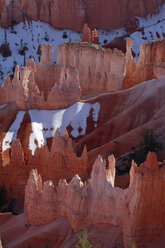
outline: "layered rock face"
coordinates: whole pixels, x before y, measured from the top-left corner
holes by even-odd
[[[25,67],[20,68],[16,66],[13,80],[11,80],[9,76],[6,78],[4,84],[0,88],[0,104],[2,104],[15,101],[17,105],[21,110],[25,110],[33,108],[42,109],[56,109],[65,108],[73,104],[79,100],[81,92],[79,82],[78,74],[77,69],[69,66],[63,65],[58,65],[53,63],[53,53],[51,45],[43,45],[42,50],[42,56],[41,61],[36,69],[36,67],[33,59],[28,60]]]
[[[142,139],[142,135],[146,129],[153,129],[157,140],[164,145],[165,137],[165,128],[164,123],[165,119],[164,115],[165,107],[165,100],[164,96],[165,92],[165,78],[160,78],[160,79],[144,82],[130,89],[119,92],[114,92],[101,95],[89,100],[90,103],[99,102],[101,107],[100,106],[99,116],[96,129],[80,139],[76,144],[76,149],[78,154],[82,153],[85,144],[88,152],[89,167],[91,168],[97,156],[100,154],[105,158],[112,153],[117,157],[131,151],[133,147],[138,147]],[[159,156],[160,161],[165,160],[165,151],[164,146]]]
[[[138,60],[136,64],[136,62],[132,55],[131,48],[133,44],[133,40],[129,39],[127,41],[126,66],[126,68],[124,84],[124,88],[127,89],[147,80],[156,79],[165,76],[165,39],[159,41],[146,43],[142,44],[140,50],[140,55]]]
[[[60,1],[56,0],[51,1],[39,0],[32,1],[26,0],[17,0],[11,1],[6,2],[1,12],[1,17],[0,21],[2,26],[7,27],[12,24],[13,20],[18,23],[22,21],[26,18],[28,19],[39,20],[49,23],[54,27],[60,29],[70,29],[78,31],[82,31],[83,26],[85,22],[85,7],[82,1],[76,0],[67,1],[65,0]]]
[[[106,1],[102,2],[101,0],[93,1],[95,0],[85,0],[86,8],[87,9],[86,14],[86,22],[93,28],[114,29],[122,26],[129,21],[132,17],[137,16],[146,16],[148,12],[149,13],[152,13],[157,10],[158,6],[164,3],[164,1],[157,1],[153,0],[153,1],[148,0],[146,1],[140,0],[135,3],[131,1],[127,0],[123,1],[122,0],[114,2],[115,1]],[[114,17],[118,16],[118,18]]]
[[[123,230],[123,237],[124,247],[130,247],[134,241],[138,247],[147,247],[148,244],[157,238],[165,227],[165,219],[163,214],[164,210],[165,197],[164,190],[165,182],[164,178],[165,170],[164,163],[158,163],[155,153],[149,153],[145,162],[138,168],[134,162],[130,173],[130,184],[128,189],[122,190],[118,188],[114,188],[115,172],[115,160],[113,156],[109,156],[109,166],[106,170],[106,164],[99,155],[92,169],[91,179],[87,185],[82,182],[77,174],[68,185],[65,180],[60,181],[56,189],[52,182],[48,181],[42,184],[42,179],[36,170],[31,171],[25,191],[25,211],[28,215],[28,220],[31,225],[44,225],[49,223],[61,216],[67,216],[71,226],[74,230],[79,230],[88,225],[94,225],[99,226],[100,224],[105,225],[122,226]]]
[[[113,91],[122,90],[123,86],[125,66],[125,57],[122,52],[115,49],[113,51],[109,49],[103,49],[96,45],[88,43],[82,43],[78,44],[65,44],[61,46],[58,46],[57,52],[58,54],[57,63],[60,64],[67,64],[65,65],[76,67],[78,71],[79,75],[80,85],[82,89],[82,95],[86,95],[90,93],[97,93],[103,91]]]
[[[116,2],[112,1],[106,0],[103,3],[102,0],[72,0],[68,2],[67,0],[51,0],[53,1],[37,0],[33,1],[27,0],[11,0],[6,2],[2,1],[1,12],[0,11],[1,16],[0,21],[2,26],[6,27],[16,22],[17,23],[23,20],[25,17],[50,23],[53,27],[61,29],[70,29],[82,32],[84,23],[88,23],[92,28],[113,29],[118,28],[126,24],[132,17],[137,16],[145,16],[149,13],[152,13],[158,11],[158,7],[164,3],[164,0],[140,0],[135,4],[129,0],[121,0]],[[118,18],[116,19],[116,15]]]
[[[78,236],[82,235],[82,231],[74,232],[69,223],[67,217],[62,217],[47,225],[43,226],[36,226],[36,227],[28,225],[27,219],[27,215],[25,213],[16,216],[12,216],[12,215],[8,213],[6,214],[0,214],[0,230],[2,241],[2,245],[8,246],[19,247],[28,247],[29,245],[33,248],[38,247],[44,247],[61,248],[63,247],[72,248],[78,245]],[[96,247],[99,245],[103,248],[113,248],[117,246],[123,247],[122,242],[122,235],[121,228],[117,227],[101,226],[99,227],[92,226],[87,228],[87,233],[88,239],[93,246]]]
[[[88,158],[86,148],[81,156],[82,157],[77,157],[74,151],[72,141],[68,135],[66,131],[62,137],[61,135],[57,129],[49,151],[48,146],[44,146],[36,149],[34,156],[32,156],[30,152],[26,147],[28,142],[29,136],[27,133],[24,135],[28,136],[23,140],[21,146],[20,140],[16,139],[13,143],[9,157],[9,150],[3,153],[1,150],[0,182],[4,182],[5,187],[7,190],[9,197],[23,196],[29,173],[32,168],[37,169],[44,179],[45,180],[51,180],[57,185],[61,178],[66,178],[69,182],[75,174],[78,173],[83,177],[81,178],[86,178],[88,174],[87,161]],[[17,136],[21,136],[21,133]]]
[[[124,243],[125,247],[129,247],[134,241],[138,247],[147,247],[147,245],[158,237],[165,228],[165,218],[163,212],[164,198],[165,194],[163,189],[165,184],[164,174],[165,172],[165,163],[158,163],[157,158],[155,153],[149,153],[145,162],[140,167],[136,167],[136,164],[133,163],[130,174],[130,186],[128,190],[125,208],[126,209],[124,216],[124,226],[123,230],[124,236]],[[132,187],[132,192],[130,191]]]
[[[1,14],[3,10],[5,5],[5,0],[1,0],[0,3],[0,12]]]

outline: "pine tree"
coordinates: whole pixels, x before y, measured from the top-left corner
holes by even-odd
[[[89,241],[88,242],[87,235],[87,231],[84,227],[82,235],[78,235],[79,243],[79,245],[76,245],[76,248],[93,248]]]

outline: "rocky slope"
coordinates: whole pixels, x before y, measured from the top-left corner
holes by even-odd
[[[19,23],[25,18],[30,18],[34,20],[39,20],[50,23],[54,27],[60,29],[69,29],[82,32],[83,26],[86,21],[92,28],[112,29],[119,28],[124,25],[134,17],[137,16],[145,16],[150,13],[157,12],[159,7],[164,3],[164,0],[148,0],[146,1],[142,0],[136,1],[136,4],[129,0],[121,0],[114,3],[113,1],[104,0],[104,3],[100,0],[95,1],[93,0],[73,0],[68,2],[67,0],[58,0],[46,1],[42,0],[38,1],[36,0],[32,2],[28,0],[20,1],[22,0],[8,1],[2,1],[0,10],[1,10],[0,22],[2,26],[9,26],[14,23]],[[119,18],[114,18],[117,16]]]
[[[153,129],[157,137],[160,142],[164,143],[164,105],[164,98],[165,82],[165,78],[161,78],[159,79],[145,82],[125,91],[105,94],[94,98],[89,101],[90,103],[99,102],[100,106],[99,116],[97,124],[97,129],[91,131],[92,132],[81,139],[76,145],[76,147],[78,154],[81,154],[81,150],[86,144],[91,167],[94,162],[97,155],[101,154],[103,157],[107,157],[107,155],[113,153],[117,157],[133,149],[131,147],[137,147],[140,141],[140,138],[145,129]],[[164,159],[164,150],[163,150],[161,159]]]
[[[80,230],[85,226],[93,225],[99,227],[100,223],[104,226],[121,226],[123,233],[123,241],[124,247],[130,247],[134,241],[138,247],[148,247],[148,244],[157,239],[161,232],[165,227],[165,218],[163,217],[164,195],[164,189],[165,183],[164,176],[165,170],[164,163],[158,163],[155,153],[149,153],[145,162],[138,168],[133,161],[130,176],[130,184],[128,189],[122,190],[118,188],[114,188],[115,172],[115,160],[113,156],[108,157],[109,163],[108,169],[106,169],[106,164],[99,155],[92,169],[91,177],[89,183],[85,186],[77,174],[68,185],[65,180],[59,182],[58,187],[55,189],[51,181],[46,181],[43,186],[41,176],[34,169],[31,173],[25,191],[25,210],[28,216],[28,223],[32,225],[44,225],[52,222],[62,216],[67,216],[71,227],[75,230]]]
[[[2,223],[0,229],[1,235],[3,236],[2,241],[3,244],[7,244],[10,247],[15,247],[19,248],[29,246],[33,248],[38,247],[45,247],[49,246],[53,248],[71,248],[75,247],[78,242],[78,235],[82,235],[82,232],[78,231],[79,232],[74,232],[69,223],[67,217],[63,217],[59,218],[51,223],[47,225],[41,226],[31,226],[28,224],[27,215],[23,214],[16,216],[10,216],[9,214],[3,215],[0,214],[0,223]],[[109,228],[109,226],[101,226],[99,227],[91,226],[87,227],[88,231],[88,238],[95,247],[99,243],[102,247],[111,248],[118,244],[122,248],[122,233],[120,227],[113,227]]]

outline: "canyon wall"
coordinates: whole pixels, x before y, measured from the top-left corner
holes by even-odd
[[[120,51],[116,49],[106,49],[102,48],[97,45],[91,43],[83,42],[79,44],[74,43],[58,46],[57,51],[57,63],[75,67],[77,68],[79,77],[80,84],[82,91],[82,96],[94,93],[98,93],[108,91],[118,91],[130,88],[140,83],[154,79],[157,79],[165,76],[165,39],[153,42],[145,43],[141,45],[139,58],[137,62],[133,57],[131,47],[132,49],[133,41],[132,39],[128,39],[126,44],[127,48],[126,55]],[[86,41],[91,42],[92,37],[90,28],[85,24],[83,34],[82,41]]]
[[[154,13],[158,11],[158,7],[162,5],[165,1],[163,0],[137,0],[139,1],[123,0],[116,1],[108,0],[70,0],[68,3],[68,0],[37,0],[33,1],[27,0],[13,0],[6,1],[2,0],[0,7],[0,22],[1,26],[6,27],[16,23],[20,22],[26,18],[36,20],[40,20],[49,23],[54,27],[60,29],[69,29],[77,31],[82,32],[84,23],[88,23],[91,28],[113,29],[122,27],[132,18],[135,16],[145,16],[150,13]]]
[[[5,80],[2,86],[0,86],[0,105],[10,102],[14,102],[15,101],[20,110],[24,110],[36,108],[39,109],[56,109],[65,108],[79,101],[81,93],[78,74],[77,69],[74,67],[58,64],[53,63],[53,51],[51,45],[42,45],[42,56],[41,60],[36,69],[35,63],[33,59],[28,60],[25,67],[20,68],[16,65],[14,77],[11,81],[9,75]]]
[[[165,192],[164,194],[165,181],[164,177],[165,171],[164,163],[158,163],[157,158],[155,153],[149,153],[145,162],[138,168],[133,161],[130,176],[130,186],[125,190],[114,187],[115,173],[115,160],[113,156],[109,156],[109,165],[107,170],[105,161],[99,155],[96,160],[93,167],[90,180],[87,185],[82,182],[78,175],[74,176],[72,180],[69,184],[64,180],[60,180],[58,186],[55,188],[52,182],[48,181],[43,184],[41,177],[35,169],[31,171],[25,191],[25,212],[27,212],[29,224],[34,225],[44,225],[49,223],[61,216],[67,216],[71,226],[75,231],[80,230],[85,226],[90,225],[100,226],[99,225],[121,226],[123,230],[123,242],[125,248],[130,247],[134,241],[139,248],[144,247],[157,238],[165,227],[164,207],[165,201]]]
[[[127,41],[126,63],[125,77],[124,84],[124,89],[127,89],[132,87],[138,84],[148,80],[160,78],[165,76],[165,39],[161,40],[155,42],[143,43],[140,48],[140,53],[138,61],[135,60],[132,55],[131,48],[133,44],[133,40],[129,39]]]
[[[67,166],[62,162],[65,155],[55,156],[56,160],[61,162],[55,168],[56,173],[51,172],[47,174],[47,165],[52,163],[53,159],[50,153],[52,145],[52,139],[55,133],[44,142],[47,146],[36,149],[34,157],[29,147],[32,130],[32,120],[29,115],[29,111],[24,112],[23,120],[18,125],[18,134],[15,130],[15,126],[10,129],[15,120],[20,109],[25,111],[31,109],[58,109],[67,107],[79,101],[81,95],[80,84],[81,84],[83,95],[88,94],[92,92],[98,94],[103,91],[117,90],[121,89],[119,86],[123,85],[125,67],[129,66],[130,60],[135,62],[132,58],[131,48],[132,40],[128,40],[127,45],[127,52],[126,56],[118,50],[113,51],[100,48],[96,45],[88,43],[72,44],[66,44],[58,48],[58,64],[53,64],[52,53],[52,48],[49,44],[42,47],[42,56],[41,61],[37,67],[36,66],[33,59],[28,60],[25,67],[20,69],[16,66],[14,77],[11,81],[9,75],[0,89],[0,101],[1,109],[0,113],[1,131],[0,142],[7,142],[7,149],[1,153],[1,165],[0,174],[3,181],[8,184],[7,189],[10,191],[14,184],[18,190],[11,190],[19,195],[19,189],[16,179],[19,177],[11,170],[20,163],[14,162],[11,158],[15,152],[10,150],[13,139],[6,139],[13,131],[15,138],[20,139],[23,155],[18,161],[24,161],[17,170],[23,183],[19,185],[25,185],[30,168],[37,168],[41,175],[47,175],[43,180],[51,179],[52,173],[57,175],[53,180],[57,182],[61,177],[61,170],[65,177],[70,179],[77,172],[72,161],[72,155],[68,153],[67,158],[71,173],[66,170]],[[75,105],[76,112],[80,109],[77,131],[77,136],[73,137],[71,131],[75,128],[70,124],[74,118],[71,118],[65,127],[72,138],[77,154],[80,156],[87,145],[86,157],[88,152],[88,161],[85,162],[86,166],[84,172],[81,159],[75,158],[78,162],[82,171],[78,175],[86,177],[90,170],[97,155],[100,154],[106,157],[111,152],[118,156],[131,150],[133,146],[137,147],[142,134],[146,128],[154,129],[156,134],[160,139],[160,143],[164,143],[164,128],[162,118],[164,118],[164,78],[145,83],[140,86],[129,91],[116,92],[102,95],[100,97],[92,99],[88,102],[87,100]],[[155,59],[156,63],[151,63],[147,56],[141,55],[142,68],[154,68],[155,74],[158,78],[163,75],[163,70],[164,52],[164,40],[153,43],[155,54]],[[41,126],[42,134],[50,134],[55,126]],[[91,107],[85,119],[83,113],[83,109],[87,108],[82,104]],[[66,112],[61,119],[61,122],[67,122],[68,115]],[[82,131],[81,123],[86,120],[86,127],[84,133]],[[136,81],[140,79],[142,74],[136,72],[135,67],[136,77]],[[38,146],[38,140],[34,140],[36,147]],[[145,75],[149,75],[150,70],[147,70]],[[149,45],[145,44],[144,47],[148,48]],[[15,174],[15,179],[10,180]],[[159,101],[156,100],[159,93]],[[91,106],[96,107],[95,111]],[[24,186],[21,186],[22,193]],[[129,78],[133,78],[132,73]],[[11,109],[11,105],[16,107]],[[132,115],[132,119],[127,117]],[[37,117],[33,122],[37,122]],[[46,120],[41,118],[41,122]],[[54,119],[50,119],[53,124]],[[38,133],[38,129],[33,131]],[[25,165],[27,170],[23,170]],[[77,64],[77,68],[73,67]],[[149,55],[151,51],[149,48]]]
[[[67,64],[65,65],[76,67],[78,71],[79,77],[80,85],[82,89],[82,95],[86,95],[90,93],[97,93],[103,91],[117,91],[123,89],[124,73],[125,67],[125,58],[124,54],[120,51],[115,49],[113,51],[109,49],[104,49],[96,45],[89,43],[81,43],[79,44],[73,43],[71,44],[65,44],[57,47],[57,52],[58,56],[57,57],[57,63],[60,64]]]

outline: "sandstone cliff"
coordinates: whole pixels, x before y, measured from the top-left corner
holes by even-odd
[[[129,0],[112,1],[106,0],[104,2],[101,0],[72,0],[68,2],[67,0],[54,0],[50,1],[38,0],[33,1],[25,0],[10,0],[8,1],[1,1],[0,12],[1,15],[0,20],[1,25],[6,27],[24,20],[24,18],[28,18],[36,20],[39,20],[50,23],[53,27],[61,29],[70,29],[82,32],[83,27],[84,23],[88,23],[92,28],[113,29],[118,28],[126,24],[132,17],[137,16],[145,16],[149,13],[158,12],[158,7],[164,3],[164,0],[139,0],[135,3]]]
[[[114,49],[105,49],[93,44],[84,42],[79,44],[66,44],[58,46],[57,53],[58,54],[57,61],[58,64],[64,64],[75,67],[77,68],[81,87],[82,89],[82,96],[94,93],[96,94],[101,92],[110,91],[118,91],[132,87],[140,83],[153,79],[157,79],[165,76],[165,39],[159,41],[146,43],[142,44],[140,51],[140,55],[138,61],[133,58],[131,49],[133,44],[133,40],[129,39],[127,41],[127,51],[125,56],[120,50]],[[92,37],[90,29],[87,25],[85,25],[82,40],[91,42]]]
[[[28,60],[25,67],[20,68],[16,66],[13,80],[11,80],[9,76],[5,79],[4,83],[0,88],[0,104],[16,101],[17,104],[20,109],[25,110],[32,108],[45,109],[56,109],[65,108],[78,101],[80,98],[89,97],[110,91],[120,91],[134,86],[142,82],[152,79],[156,79],[165,76],[165,58],[164,54],[165,48],[165,40],[164,40],[142,44],[138,62],[133,58],[131,49],[133,42],[130,38],[127,41],[127,51],[125,56],[121,51],[115,49],[105,49],[96,44],[86,42],[66,44],[59,46],[57,50],[57,64],[53,63],[53,53],[51,45],[43,45],[42,50],[42,58],[37,68],[32,58]],[[96,42],[92,39],[98,38],[96,30],[96,36],[92,36],[91,32],[87,25],[85,25],[83,40]]]
[[[77,68],[79,75],[80,85],[82,89],[82,95],[86,95],[90,93],[98,93],[102,91],[115,91],[123,89],[124,73],[125,67],[125,58],[124,54],[120,51],[100,48],[98,45],[88,43],[73,44],[65,44],[61,46],[58,46],[57,53],[58,53],[57,64],[64,64],[75,67]]]
[[[76,68],[64,65],[53,64],[53,51],[51,45],[43,45],[42,50],[42,56],[41,61],[36,69],[35,63],[33,59],[28,60],[25,67],[20,68],[16,65],[14,77],[11,81],[9,76],[5,79],[4,83],[0,88],[0,104],[2,104],[15,101],[17,105],[20,109],[25,110],[33,108],[42,109],[56,109],[65,108],[73,104],[79,100],[81,92],[80,88],[79,83],[78,73]]]
[[[100,226],[99,225],[121,226],[123,230],[123,240],[125,248],[130,247],[134,241],[138,247],[147,247],[149,243],[157,238],[165,227],[165,219],[163,214],[164,208],[164,190],[165,182],[164,178],[165,170],[164,163],[158,163],[155,153],[149,153],[145,162],[138,168],[133,161],[130,175],[130,184],[128,189],[122,190],[118,188],[114,188],[115,170],[115,160],[113,156],[109,156],[109,166],[106,170],[106,164],[100,156],[96,160],[92,170],[91,178],[88,184],[84,184],[77,174],[68,185],[65,180],[60,181],[56,189],[52,182],[48,181],[42,184],[42,179],[36,170],[31,171],[25,191],[25,210],[28,215],[28,220],[31,225],[45,225],[62,216],[67,216],[71,226],[74,230],[79,230],[85,226],[90,225]]]
[[[127,41],[126,66],[124,85],[124,89],[127,89],[147,80],[156,79],[165,76],[165,39],[159,41],[146,43],[142,44],[140,50],[140,55],[138,61],[135,60],[132,55],[131,48],[133,44],[133,40],[129,39]]]
[[[69,182],[76,173],[82,176],[82,178],[86,178],[88,175],[87,158],[88,160],[86,148],[81,156],[82,157],[77,157],[74,151],[73,145],[71,140],[68,135],[66,131],[62,137],[58,130],[52,140],[52,145],[50,151],[47,146],[41,148],[37,148],[35,152],[34,156],[32,156],[28,148],[29,144],[29,136],[26,132],[25,140],[21,135],[21,131],[18,135],[22,141],[22,145],[18,139],[13,142],[10,154],[8,149],[4,154],[1,150],[0,176],[0,182],[4,182],[5,188],[7,189],[9,197],[23,196],[29,173],[32,168],[37,169],[41,175],[45,180],[51,180],[57,185],[61,178],[66,178]]]

